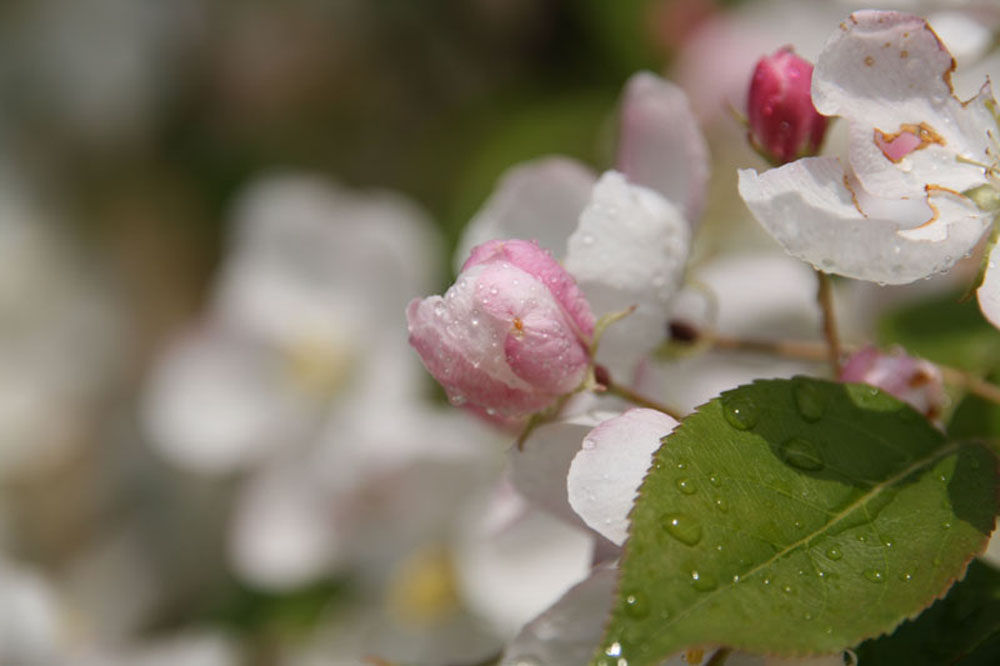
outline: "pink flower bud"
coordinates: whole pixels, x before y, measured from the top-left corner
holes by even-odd
[[[760,59],[753,74],[748,95],[747,108],[750,142],[759,153],[771,162],[783,164],[804,156],[816,154],[823,140],[827,125],[827,118],[819,114],[813,105],[810,92],[813,67],[809,62],[796,55],[789,46]]]
[[[933,421],[938,417],[946,401],[941,374],[937,367],[930,362],[908,356],[901,351],[895,350],[891,353],[883,353],[872,346],[866,346],[851,356],[841,370],[840,381],[849,382],[861,382],[880,388],[912,406]]]
[[[465,404],[504,419],[518,418],[543,409],[580,384],[590,362],[588,346],[594,330],[594,314],[574,280],[551,255],[534,243],[520,240],[497,240],[475,247],[457,279],[444,295],[413,300],[406,310],[411,344],[419,353],[426,368],[442,384],[453,404]]]

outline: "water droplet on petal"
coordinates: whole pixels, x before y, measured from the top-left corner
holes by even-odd
[[[582,443],[582,448],[586,450],[592,450],[596,447],[596,443],[590,439],[585,439]]]

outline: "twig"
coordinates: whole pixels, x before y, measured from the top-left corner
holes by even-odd
[[[707,334],[703,334],[715,349],[763,353],[807,361],[820,362],[827,358],[827,344],[781,340],[745,339]],[[963,388],[968,392],[996,404],[1000,404],[1000,387],[961,369],[934,363],[940,371],[944,382]],[[853,348],[847,346],[846,351],[853,352]]]
[[[821,309],[823,322],[823,332],[828,348],[828,359],[835,378],[840,376],[840,363],[841,349],[837,331],[836,320],[833,303],[831,281],[829,275],[821,271],[815,270],[818,280],[817,301]]]
[[[659,411],[666,414],[679,421],[685,417],[680,411],[638,393],[629,388],[615,383],[605,371],[600,373],[598,378],[599,386],[603,387],[603,391],[621,398],[635,405]]]

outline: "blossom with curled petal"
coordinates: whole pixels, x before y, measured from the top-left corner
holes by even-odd
[[[813,102],[822,114],[843,116],[849,123],[849,168],[832,157],[806,158],[760,174],[748,169],[740,172],[740,193],[757,219],[791,253],[824,271],[879,283],[902,284],[943,271],[973,250],[993,221],[1000,204],[1000,151],[995,101],[988,81],[974,98],[963,102],[954,95],[950,79],[955,61],[925,20],[908,14],[869,10],[852,14],[826,44],[815,65],[812,88]],[[998,256],[992,254],[978,296],[983,312],[994,324],[1000,324],[1000,271],[994,269]]]
[[[630,78],[623,93],[620,112],[620,129],[615,169],[597,177],[590,168],[566,158],[549,157],[513,167],[503,176],[495,192],[468,225],[459,244],[455,259],[463,261],[473,247],[491,239],[531,238],[554,255],[576,279],[597,317],[622,311],[632,305],[638,306],[633,314],[607,329],[596,358],[616,376],[630,378],[640,360],[662,341],[670,304],[682,280],[691,232],[703,209],[708,175],[707,145],[683,92],[673,84],[645,71]]]

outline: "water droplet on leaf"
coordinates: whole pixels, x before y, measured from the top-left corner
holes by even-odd
[[[697,489],[692,480],[685,478],[681,478],[674,483],[680,492],[686,495],[692,495],[696,493]]]
[[[738,430],[748,430],[754,427],[757,423],[759,419],[759,410],[757,406],[751,399],[744,396],[730,394],[722,398],[722,408],[724,417],[729,424]]]
[[[781,457],[788,464],[799,469],[807,471],[814,471],[822,469],[825,464],[817,446],[812,442],[800,437],[793,437],[781,445]]]
[[[826,403],[825,399],[816,386],[805,381],[799,380],[793,384],[793,394],[796,410],[803,419],[808,422],[814,422],[819,420],[823,416],[826,407]]]
[[[703,533],[701,524],[695,519],[684,514],[678,514],[666,514],[661,521],[661,525],[672,537],[689,546],[693,546],[697,544],[701,541]]]

